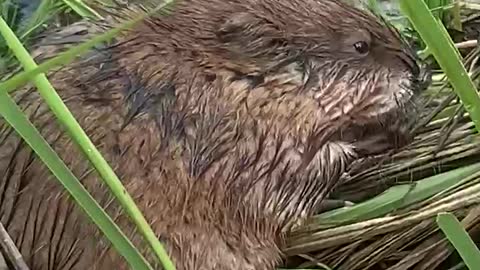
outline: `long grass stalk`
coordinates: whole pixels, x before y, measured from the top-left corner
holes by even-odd
[[[470,270],[476,270],[480,268],[480,252],[478,248],[460,223],[453,214],[447,213],[442,213],[437,216],[437,222],[439,226],[449,240],[458,252],[461,257]]]
[[[341,208],[329,211],[314,217],[318,224],[327,224],[325,225],[348,223],[369,219],[376,218],[401,208],[409,206],[427,199],[434,195],[454,187],[463,179],[465,179],[480,172],[480,163],[476,163],[471,165],[462,167],[423,179],[414,183],[393,186],[381,194],[369,200],[360,203],[354,206]]]
[[[413,26],[427,46],[448,78],[453,88],[461,100],[470,117],[475,125],[477,131],[480,131],[480,97],[474,84],[470,78],[460,58],[460,54],[453,44],[452,40],[445,30],[442,24],[437,21],[432,14],[423,0],[401,0],[400,5],[403,12],[409,19]]]
[[[63,2],[78,14],[82,17],[84,18],[103,19],[103,17],[93,9],[87,5],[87,4],[80,0],[63,0]]]
[[[400,6],[402,10],[407,16],[415,29],[419,34],[438,63],[446,75],[456,93],[462,102],[476,128],[478,133],[480,130],[480,98],[476,88],[462,62],[460,54],[454,45],[450,37],[442,23],[436,20],[423,0],[402,0]],[[442,213],[437,216],[437,223],[446,236],[457,250],[467,266],[472,270],[477,269],[480,265],[480,252],[455,216],[449,213]]]
[[[52,111],[64,126],[72,138],[76,142],[93,165],[129,215],[153,250],[157,257],[161,262],[166,270],[173,270],[175,268],[165,249],[158,239],[139,209],[114,172],[88,137],[49,82],[44,74],[40,73],[35,75],[29,74],[33,77],[33,81],[37,87],[39,92],[46,102]],[[2,18],[0,18],[0,31],[6,40],[7,44],[16,56],[27,72],[39,68],[21,43]],[[151,12],[154,12],[170,4],[173,1],[168,1]],[[77,55],[63,55],[73,58]],[[60,62],[66,59],[56,59]],[[28,80],[29,76],[23,78]],[[140,20],[135,20],[134,23]],[[87,48],[81,47],[85,50]]]
[[[127,261],[133,269],[145,270],[152,269],[145,259],[122,232],[119,228],[89,193],[81,183],[62,161],[58,155],[54,151],[11,98],[8,94],[2,93],[0,96],[0,114],[20,135],[25,141],[35,152],[67,190],[79,205],[87,214],[112,243],[117,250]]]

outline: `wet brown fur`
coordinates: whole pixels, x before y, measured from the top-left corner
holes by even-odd
[[[186,0],[176,4],[171,15],[149,19],[105,48],[98,48],[67,67],[49,74],[49,78],[69,108],[126,186],[160,238],[167,246],[179,270],[272,269],[280,263],[284,233],[298,220],[309,216],[337,182],[350,162],[367,152],[373,144],[361,145],[370,137],[357,131],[370,126],[368,133],[385,138],[402,131],[413,101],[410,97],[381,101],[382,92],[399,86],[376,87],[388,74],[405,73],[412,85],[402,86],[411,91],[418,72],[414,58],[394,31],[372,17],[336,1],[316,0],[238,0],[230,1],[208,0]],[[4,122],[0,121],[0,218],[32,269],[129,269],[126,263],[95,228],[29,148]],[[147,248],[76,147],[68,138],[33,88],[22,88],[12,95],[67,164],[108,211],[135,242]],[[92,25],[78,24],[69,28],[81,32],[61,32],[44,38],[35,52],[38,60],[48,58],[64,45],[59,43],[72,38],[74,43],[82,40],[82,30],[94,31]],[[349,41],[371,35],[371,50],[368,56],[357,56]]]

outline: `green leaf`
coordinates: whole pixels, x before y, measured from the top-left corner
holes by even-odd
[[[41,2],[33,14],[28,18],[24,18],[27,19],[24,28],[23,26],[19,34],[21,40],[23,40],[29,35],[37,29],[43,24],[59,13],[60,9],[55,4],[55,0],[42,0]]]
[[[480,163],[477,163],[440,174],[429,177],[414,183],[395,186],[390,188],[382,194],[364,202],[348,207],[333,210],[319,215],[315,217],[315,221],[319,224],[334,224],[358,221],[381,216],[397,209],[403,207],[425,200],[438,193],[454,187],[463,181],[462,180],[480,172]]]
[[[452,41],[442,24],[434,18],[423,0],[402,0],[399,5],[406,16],[408,17],[412,24],[428,47],[431,52],[449,79],[449,80],[475,125],[477,131],[480,131],[480,99],[475,86],[469,76],[461,60],[459,52],[454,46]]]
[[[479,269],[480,265],[480,252],[478,248],[465,230],[462,225],[453,214],[447,213],[441,213],[437,215],[437,223],[448,239],[458,252],[470,270],[475,270]]]
[[[62,1],[66,4],[73,10],[83,18],[87,18],[102,19],[102,16],[93,9],[91,8],[81,0],[64,0]]]

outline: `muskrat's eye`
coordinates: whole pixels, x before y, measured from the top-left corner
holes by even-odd
[[[370,48],[369,47],[368,43],[364,41],[361,41],[354,43],[354,47],[357,52],[363,55],[368,53]]]

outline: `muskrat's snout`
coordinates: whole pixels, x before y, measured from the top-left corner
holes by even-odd
[[[357,140],[354,144],[359,155],[368,155],[379,154],[392,149],[398,149],[408,145],[413,139],[414,135],[412,131],[417,122],[419,116],[418,107],[421,97],[421,93],[428,88],[431,83],[431,68],[412,54],[410,56],[413,61],[406,63],[405,64],[409,70],[410,74],[408,82],[408,86],[403,85],[399,88],[405,87],[409,93],[408,98],[404,99],[403,102],[398,102],[396,107],[390,111],[380,116],[369,126],[363,126],[364,132],[362,135],[358,135]]]
[[[431,70],[425,62],[419,58],[417,53],[409,45],[405,44],[407,48],[405,52],[401,54],[399,58],[404,65],[408,67],[411,73],[410,84],[411,84],[411,88],[415,94],[421,93],[424,90],[431,84],[431,74],[432,76]]]
[[[410,143],[413,138],[412,131],[417,122],[419,114],[418,107],[421,97],[421,93],[431,84],[431,71],[425,63],[419,59],[415,53],[409,50],[399,50],[398,53],[391,53],[389,60],[384,61],[385,65],[377,67],[379,72],[372,72],[368,74],[372,79],[379,74],[384,74],[368,87],[366,93],[364,101],[357,103],[353,107],[361,109],[352,112],[349,116],[352,120],[350,124],[342,130],[341,140],[351,143],[355,148],[359,156],[379,154],[389,150],[402,148]]]
[[[417,64],[417,71],[413,73],[413,77],[411,81],[412,81],[413,89],[416,93],[420,93],[421,92],[429,87],[432,81],[432,74],[431,70],[428,65],[427,65],[423,63],[419,63],[421,64]]]

